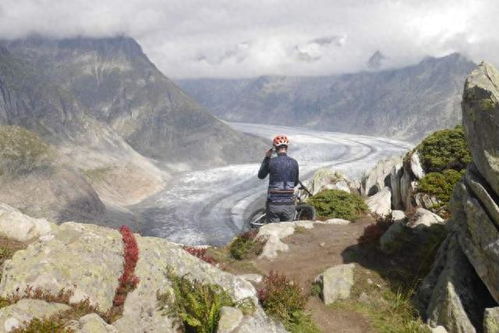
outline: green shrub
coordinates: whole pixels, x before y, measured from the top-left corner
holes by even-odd
[[[0,126],[0,172],[3,174],[23,174],[31,172],[35,169],[48,166],[50,162],[52,153],[49,146],[36,134],[24,128],[16,126]]]
[[[466,168],[467,164],[471,162],[472,158],[464,134],[464,130],[462,126],[457,126],[453,129],[448,129],[437,131],[427,137],[420,143],[416,149],[419,152],[423,168],[427,173],[432,172],[438,172],[447,169],[454,169],[458,171]]]
[[[229,251],[231,255],[234,259],[239,260],[248,259],[257,256],[263,251],[264,241],[256,238],[258,231],[256,230],[251,230],[241,234],[234,239],[229,246]]]
[[[448,203],[450,199],[453,189],[455,185],[461,178],[465,170],[458,171],[451,169],[449,169],[442,172],[432,172],[427,174],[421,179],[418,187],[418,191],[426,193],[433,195],[443,203]]]
[[[319,331],[315,324],[313,323],[309,314],[304,311],[307,299],[300,288],[286,277],[275,272],[271,272],[263,279],[264,287],[258,290],[258,297],[261,304],[267,314],[281,321],[287,330],[293,333],[318,333]]]
[[[165,314],[170,315],[178,319],[182,324],[186,332],[207,333],[216,332],[220,315],[220,311],[223,306],[239,307],[246,315],[254,310],[254,305],[249,298],[238,303],[234,302],[230,296],[223,288],[218,285],[212,284],[204,284],[195,280],[191,281],[185,276],[178,276],[174,274],[172,269],[168,269],[167,277],[172,282],[173,295],[167,294],[158,295],[158,302],[161,309],[166,310]]]
[[[353,220],[357,218],[361,215],[367,212],[367,206],[363,200],[359,195],[353,194],[340,190],[325,190],[311,197],[307,201],[308,203],[314,206],[319,216],[325,218],[340,218],[349,220]]]

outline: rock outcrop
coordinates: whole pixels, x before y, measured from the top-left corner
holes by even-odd
[[[50,225],[50,232],[43,234],[25,249],[17,251],[12,258],[4,263],[0,285],[0,296],[25,295],[25,291],[39,289],[51,294],[56,294],[63,289],[74,292],[68,302],[75,303],[87,299],[102,313],[108,311],[113,305],[113,300],[119,283],[118,278],[123,274],[123,244],[121,234],[115,230],[90,224],[67,222],[60,225]],[[140,280],[135,289],[129,292],[123,307],[123,316],[110,324],[106,323],[96,314],[91,314],[69,324],[77,332],[90,332],[94,333],[107,332],[177,332],[177,324],[158,305],[158,294],[173,293],[168,273],[172,271],[179,276],[187,276],[202,283],[219,285],[236,301],[248,300],[254,304],[255,310],[253,314],[245,314],[237,325],[236,332],[284,332],[282,326],[268,318],[258,304],[255,288],[247,281],[239,277],[223,271],[189,254],[178,245],[159,238],[135,236],[139,251],[139,257],[134,273]],[[0,318],[5,318],[5,325],[12,325],[67,309],[67,306],[49,305],[41,301],[33,302],[29,299],[24,299],[13,305],[0,309]],[[32,315],[31,317],[24,315],[27,301]]]
[[[344,175],[337,171],[325,168],[316,171],[311,179],[304,182],[305,187],[309,190],[312,195],[314,195],[324,190],[329,190],[333,189],[338,190],[342,190],[350,193],[357,191],[358,185],[353,181]],[[309,197],[309,194],[304,190],[300,190],[300,198],[305,199]]]
[[[496,307],[499,301],[499,203],[498,194],[499,186],[499,75],[491,65],[481,63],[468,77],[465,84],[463,98],[463,123],[474,161],[468,167],[464,178],[455,186],[450,205],[452,219],[447,223],[450,233],[447,240],[442,247],[436,262],[419,291],[418,298],[431,325],[444,325],[449,332],[472,332],[486,330],[490,316],[488,311],[484,319],[485,308]]]

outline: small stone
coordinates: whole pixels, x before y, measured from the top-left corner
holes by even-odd
[[[367,282],[370,286],[371,285],[374,283],[369,277],[367,280]]]
[[[351,294],[351,289],[354,283],[354,272],[355,264],[344,264],[329,268],[319,276],[318,280],[322,282],[322,292],[323,300],[326,305],[333,303],[338,300],[348,299]]]
[[[320,221],[315,223],[322,224],[341,225],[347,225],[351,223],[351,221],[343,219],[335,218],[331,219],[329,219],[325,221]]]
[[[322,247],[323,247],[327,244],[324,242],[322,242],[319,244],[321,248]]]
[[[220,314],[220,318],[218,324],[217,333],[229,333],[234,331],[240,324],[243,318],[243,313],[237,308],[225,306],[221,308]]]
[[[241,274],[243,275],[238,275],[240,278],[244,280],[252,283],[256,283],[257,284],[261,282],[263,278],[262,275],[258,274]]]

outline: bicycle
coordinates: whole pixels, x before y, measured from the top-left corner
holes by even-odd
[[[315,220],[316,214],[315,208],[311,205],[304,203],[300,197],[301,196],[297,196],[297,200],[298,202],[296,206],[295,215],[292,221],[305,220]],[[247,220],[247,225],[251,228],[258,228],[266,224],[267,224],[266,217],[266,208],[260,208],[255,211],[251,214]],[[312,196],[308,189],[299,180],[300,190],[305,190],[309,196]]]

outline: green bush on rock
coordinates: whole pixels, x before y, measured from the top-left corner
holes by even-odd
[[[350,220],[353,220],[357,218],[362,214],[367,212],[368,208],[364,201],[359,195],[353,194],[340,190],[325,190],[311,197],[307,201],[308,203],[314,206],[317,212],[318,216],[325,218],[338,218]]]
[[[446,169],[453,169],[459,171],[466,168],[467,164],[471,162],[471,155],[464,134],[464,130],[462,126],[457,126],[453,129],[446,129],[434,132],[423,140],[416,149],[420,153],[421,162],[425,172],[440,172]]]
[[[464,173],[464,170],[458,171],[451,169],[449,169],[442,172],[432,172],[425,175],[421,180],[418,189],[421,192],[427,193],[436,196],[438,200],[445,203],[449,202],[453,189],[455,185],[461,178]]]
[[[0,173],[5,174],[23,174],[31,172],[35,169],[48,166],[51,159],[51,151],[49,145],[44,142],[37,134],[21,127],[15,126],[0,126]]]

